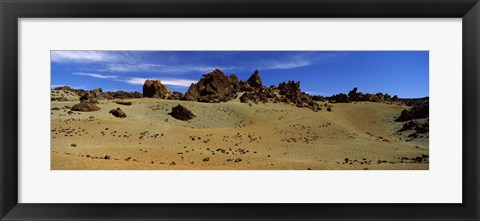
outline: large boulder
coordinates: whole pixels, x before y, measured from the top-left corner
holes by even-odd
[[[173,117],[179,120],[186,121],[194,118],[195,117],[196,117],[190,110],[180,104],[172,108],[172,112],[168,114],[170,114]]]
[[[110,110],[110,112],[108,112],[118,118],[123,118],[127,117],[125,113],[119,108],[114,109]]]
[[[143,86],[143,97],[157,98],[166,99],[172,95],[172,93],[166,86],[162,84],[160,80],[146,80]]]
[[[202,79],[200,79],[198,83],[191,84],[188,90],[185,94],[184,99],[187,100],[203,102],[211,102],[215,103],[224,102],[236,98],[238,90],[238,81],[237,77],[233,75],[229,77],[224,74],[221,70],[215,69],[214,71],[204,75]]]
[[[77,104],[76,104],[70,109],[73,111],[79,111],[86,112],[97,111],[101,109],[93,103],[85,102]]]

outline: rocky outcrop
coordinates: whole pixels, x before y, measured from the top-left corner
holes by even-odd
[[[170,97],[172,93],[166,86],[162,84],[160,80],[146,80],[143,86],[143,97],[166,99]]]
[[[179,120],[186,121],[194,118],[195,117],[196,117],[192,112],[185,107],[179,104],[179,105],[176,106],[172,108],[172,112],[168,114],[170,114],[173,117]]]
[[[256,71],[251,75],[247,81],[241,80],[239,83],[239,87],[241,91],[248,91],[246,92],[254,91],[254,90],[262,88],[262,81],[259,75],[259,74],[258,70],[254,70]]]
[[[315,100],[313,100],[311,96],[305,93],[300,90],[300,82],[289,81],[286,83],[284,82],[280,83],[278,87],[279,93],[282,97],[280,101],[287,102],[285,101],[294,103],[297,107],[307,107],[315,111],[321,110],[320,106],[317,104]]]
[[[251,91],[245,92],[240,98],[240,102],[244,103],[251,102],[256,103],[256,104],[260,102],[265,103],[273,99],[278,99],[275,93],[276,89],[264,87],[259,87],[261,88],[256,88]]]
[[[227,77],[220,69],[215,69],[214,71],[204,75],[202,79],[197,83],[192,84],[189,88],[184,97],[185,100],[204,102],[216,103],[223,102],[236,98],[238,90],[238,78],[234,75]]]
[[[180,100],[184,98],[184,94],[180,92],[174,91],[170,97],[167,98],[170,100]]]
[[[141,93],[137,91],[131,92],[120,91],[117,91],[113,92],[105,92],[104,95],[107,99],[126,99],[141,98],[143,97],[142,93]]]
[[[61,86],[59,87],[55,87],[54,90],[61,90],[74,91],[71,87],[67,86]]]
[[[330,101],[336,103],[349,103],[350,101],[349,96],[345,94],[341,93],[339,94],[337,94],[330,97]]]
[[[357,92],[357,88],[355,86],[348,94],[348,95],[342,93],[335,95],[334,95],[329,98],[328,99],[333,102],[340,103],[358,102],[362,101],[379,102],[386,102],[395,101],[395,102],[399,101],[398,96],[395,95],[393,98],[388,94],[379,93],[375,94],[370,94],[368,93],[364,94],[361,92]]]
[[[262,86],[262,79],[260,78],[258,70],[255,70],[255,71],[250,77],[247,81],[248,84],[254,88],[261,88]]]
[[[124,118],[128,116],[120,109],[122,108],[115,108],[117,109],[113,109],[108,112],[118,118]]]
[[[409,120],[425,118],[429,117],[429,104],[427,103],[423,104],[421,104],[413,106],[412,108],[403,110],[400,115],[397,119],[394,120],[397,122],[404,122]]]
[[[80,97],[80,101],[83,103],[98,103],[98,100],[104,100],[105,98],[101,88],[98,88],[93,90],[84,92]]]
[[[86,112],[97,111],[101,109],[93,103],[85,102],[77,104],[76,104],[70,109],[73,111],[79,111]]]

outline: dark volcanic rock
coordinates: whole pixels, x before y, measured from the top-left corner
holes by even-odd
[[[128,106],[132,105],[132,102],[126,101],[116,101],[114,102],[121,105],[125,105]]]
[[[173,117],[179,120],[186,121],[191,119],[195,117],[196,117],[192,112],[180,104],[175,107],[172,108],[172,112],[168,114],[170,114]]]
[[[410,130],[414,130],[415,132],[409,135],[408,137],[411,137],[415,138],[419,137],[420,134],[428,134],[429,132],[429,120],[427,119],[426,121],[422,122],[412,120],[404,123],[403,126],[398,132],[401,132]]]
[[[311,96],[305,93],[300,90],[300,82],[288,81],[287,83],[283,82],[279,84],[278,89],[281,96],[280,101],[288,103],[288,102],[292,102],[293,103],[298,107],[307,107],[315,111],[321,110],[320,106],[317,104],[315,100],[313,100]]]
[[[103,93],[101,88],[99,88],[83,93],[80,97],[80,101],[83,103],[87,102],[88,103],[98,103],[98,100],[104,100],[105,98],[104,94]]]
[[[110,110],[110,112],[108,112],[118,118],[123,118],[127,117],[125,113],[119,108],[114,109]]]
[[[358,101],[360,100],[359,95],[359,93],[357,93],[357,88],[356,86],[353,90],[348,93],[348,96],[349,100],[354,101]]]
[[[83,103],[76,104],[70,109],[73,111],[79,111],[86,112],[97,111],[101,109],[93,103],[85,102]]]
[[[73,91],[73,89],[71,87],[67,86],[62,86],[58,87],[55,87],[54,90],[62,90]]]
[[[223,102],[236,98],[239,86],[238,85],[237,77],[233,75],[228,78],[220,69],[215,69],[214,71],[204,75],[202,79],[197,83],[191,85],[186,93],[184,97],[185,100],[216,103]]]
[[[172,95],[172,93],[166,86],[162,84],[160,80],[146,80],[143,86],[143,97],[157,98],[166,99]]]
[[[167,98],[170,100],[180,100],[184,98],[184,94],[180,92],[174,91],[170,97]]]
[[[259,74],[258,70],[255,70],[255,71],[250,77],[247,81],[248,84],[254,88],[261,88],[262,86],[262,81],[259,75]]]
[[[337,103],[344,103],[358,101],[382,102],[387,101],[385,102],[392,101],[399,101],[398,96],[395,95],[392,99],[391,95],[387,94],[378,93],[374,95],[368,93],[364,94],[361,92],[357,92],[357,88],[355,87],[347,94],[349,95],[341,94],[335,95],[331,97],[331,100],[338,100]]]
[[[423,104],[421,104],[413,106],[411,109],[407,109],[402,111],[400,115],[395,121],[400,122],[402,122],[415,119],[427,118],[429,115],[429,104],[427,103]]]
[[[107,99],[126,99],[141,98],[143,97],[142,93],[136,91],[134,92],[116,91],[114,92],[105,92],[104,94]]]
[[[252,91],[246,92],[239,98],[242,103],[253,102],[257,104],[257,103],[261,102],[265,103],[269,101],[269,99],[278,98],[275,94],[275,89],[271,88],[263,87],[259,87],[261,88],[256,88]]]
[[[350,100],[348,96],[348,95],[341,93],[339,94],[334,95],[330,98],[331,100],[332,101],[336,103],[349,103],[350,101]]]

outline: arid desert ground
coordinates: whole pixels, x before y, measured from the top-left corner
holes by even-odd
[[[224,102],[199,102],[190,100],[151,98],[103,99],[95,102],[99,110],[86,112],[72,110],[73,106],[79,103],[80,96],[73,92],[59,88],[52,90],[51,115],[51,170],[58,170],[313,170],[429,170],[429,156],[428,133],[412,137],[412,130],[401,130],[405,123],[395,121],[403,110],[412,109],[402,102],[380,102],[356,101],[341,103],[333,103],[327,100],[314,102],[321,110],[314,111],[309,108],[301,108],[289,102],[241,102],[240,98],[245,92],[238,92],[236,97]],[[168,113],[179,104],[191,111],[196,116],[189,120],[178,120]],[[116,117],[109,112],[119,107],[127,117]],[[116,101],[131,102],[131,106],[119,104]]]

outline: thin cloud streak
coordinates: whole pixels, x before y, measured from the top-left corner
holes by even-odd
[[[106,75],[94,73],[72,73],[75,75],[85,76],[102,79],[118,81],[119,82],[123,82],[135,85],[143,85],[144,83],[147,79],[154,80],[161,80],[163,84],[167,85],[183,87],[189,87],[192,83],[196,83],[196,81],[195,80],[185,79],[180,79],[164,78],[160,79],[155,77],[149,78],[142,78],[134,77],[120,78],[120,76],[114,75]]]
[[[120,76],[114,75],[108,75],[93,73],[87,73],[77,72],[72,74],[76,75],[87,76],[96,78],[105,79],[115,79],[119,77]]]
[[[146,64],[107,64],[105,68],[100,71],[113,72],[140,72],[145,73],[143,72],[158,73],[177,73],[200,72],[208,72],[212,71],[217,68],[223,70],[232,70],[239,69],[236,67],[223,67],[221,66],[217,67],[213,66],[209,66],[179,65],[175,65],[153,64],[150,63]]]
[[[183,79],[167,79],[149,78],[138,78],[135,77],[124,80],[120,80],[122,81],[130,84],[137,85],[143,85],[146,80],[161,80],[162,84],[169,85],[169,86],[188,87],[193,83],[197,83],[196,82],[195,80]]]
[[[105,51],[51,51],[51,61],[57,63],[88,63],[99,62],[114,61],[119,60],[119,56],[114,53]]]

